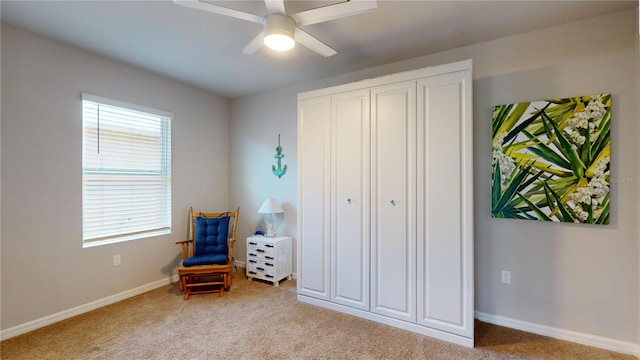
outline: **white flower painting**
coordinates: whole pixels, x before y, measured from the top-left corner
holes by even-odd
[[[492,130],[492,217],[596,224],[608,224],[610,203],[610,142],[611,98],[610,93],[569,98],[493,106]]]

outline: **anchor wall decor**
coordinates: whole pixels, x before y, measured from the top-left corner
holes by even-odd
[[[272,165],[272,172],[279,178],[280,178],[285,174],[287,169],[287,165],[282,166],[281,164],[281,160],[284,156],[284,154],[282,154],[282,148],[280,145],[280,134],[278,134],[278,145],[276,148],[276,155],[273,157],[277,159],[277,169],[275,165]]]

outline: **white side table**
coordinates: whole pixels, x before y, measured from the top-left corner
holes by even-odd
[[[259,236],[251,236],[246,239],[247,258],[246,275],[250,281],[255,278],[273,282],[274,286],[279,286],[279,281],[285,278],[292,279],[292,237],[286,236],[271,237]]]

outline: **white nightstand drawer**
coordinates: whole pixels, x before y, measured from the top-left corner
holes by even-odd
[[[257,277],[265,278],[270,279],[274,279],[274,262],[269,262],[258,260],[249,260],[248,265],[248,273]]]
[[[271,260],[274,259],[274,245],[272,244],[254,241],[248,241],[247,249],[247,253],[250,258],[255,258]]]

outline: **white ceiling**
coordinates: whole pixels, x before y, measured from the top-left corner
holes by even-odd
[[[252,55],[242,55],[242,48],[262,30],[261,25],[177,5],[170,1],[13,1],[1,0],[0,11],[3,22],[173,78],[230,98],[246,95],[286,85],[305,82],[521,33],[636,7],[639,1],[423,1],[378,0],[378,9],[367,13],[308,26],[303,29],[339,52],[336,56],[325,58],[302,46],[297,46],[291,51],[283,54],[263,49]],[[262,16],[267,15],[263,1],[236,1],[211,1],[209,2]],[[290,14],[340,1],[285,1],[286,12]]]

